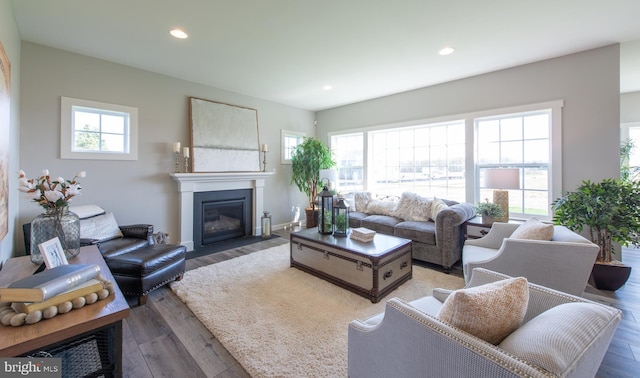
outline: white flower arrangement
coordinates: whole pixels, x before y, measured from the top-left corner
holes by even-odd
[[[80,195],[82,188],[76,179],[86,177],[86,172],[82,171],[78,173],[70,180],[65,180],[62,176],[52,180],[48,170],[46,168],[39,177],[32,179],[27,179],[24,170],[19,170],[19,191],[26,193],[28,198],[34,201],[45,209],[62,209],[68,206],[73,197]]]

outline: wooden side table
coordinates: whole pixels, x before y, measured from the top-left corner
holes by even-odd
[[[122,320],[128,316],[130,309],[125,298],[116,283],[115,290],[106,299],[34,324],[16,327],[0,325],[0,357],[14,357],[31,355],[40,352],[48,353],[54,356],[71,355],[77,347],[88,340],[92,343],[88,349],[98,350],[100,354],[96,358],[99,371],[109,370],[113,376],[122,376]],[[29,255],[8,259],[0,272],[0,286],[4,287],[16,280],[33,274],[37,266],[31,262]],[[99,264],[103,278],[115,283],[115,280],[96,246],[81,247],[80,254],[68,263],[89,264]],[[86,363],[82,362],[83,368],[87,368]],[[66,365],[63,357],[63,371]]]

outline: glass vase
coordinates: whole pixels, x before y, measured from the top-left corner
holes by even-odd
[[[50,208],[45,210],[45,213],[38,215],[31,223],[31,261],[35,264],[40,264],[44,261],[38,245],[57,236],[68,260],[69,259],[77,256],[80,250],[80,228],[79,217],[74,213],[69,211],[67,206],[63,208]]]

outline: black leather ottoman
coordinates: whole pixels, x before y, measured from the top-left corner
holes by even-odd
[[[148,293],[165,284],[174,280],[181,280],[185,270],[186,247],[181,245],[163,244],[152,244],[127,253],[111,257],[104,258],[122,292],[126,295],[138,296],[138,303],[143,306],[146,302]]]

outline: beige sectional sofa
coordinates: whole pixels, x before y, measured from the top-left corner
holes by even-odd
[[[370,192],[352,192],[343,196],[350,207],[350,228],[364,227],[385,234],[392,235],[412,240],[413,248],[412,255],[414,259],[442,266],[445,272],[449,272],[452,266],[461,259],[464,240],[463,223],[475,215],[475,207],[471,204],[436,198],[424,197],[415,193],[405,192],[400,197],[376,195]]]

